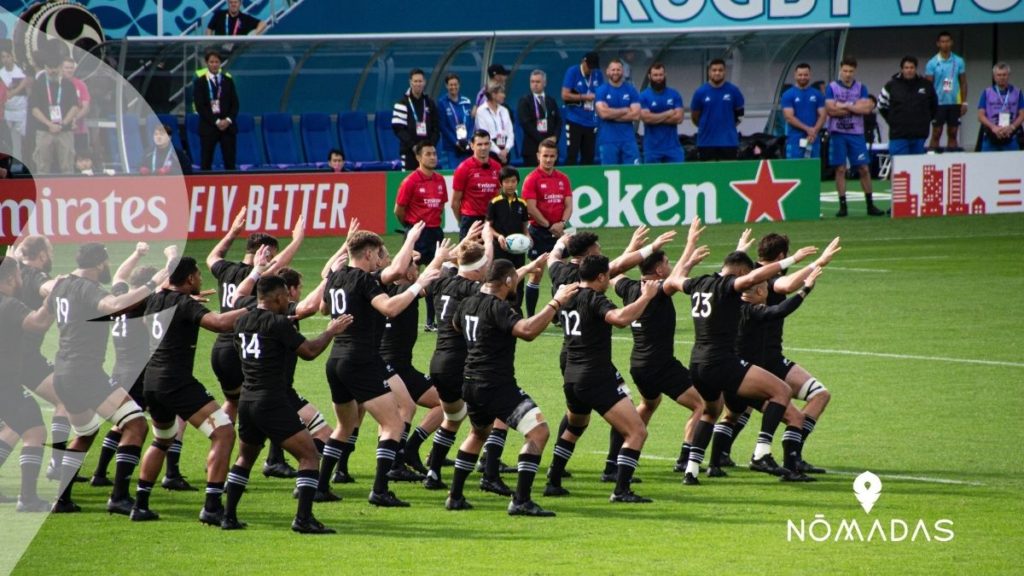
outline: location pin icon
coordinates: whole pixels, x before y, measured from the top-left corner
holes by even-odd
[[[853,483],[853,489],[857,499],[866,513],[870,513],[874,505],[879,498],[882,488],[882,483],[879,477],[868,470],[856,477]]]

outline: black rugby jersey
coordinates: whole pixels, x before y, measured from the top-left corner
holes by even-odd
[[[28,333],[23,331],[22,324],[30,312],[24,304],[16,298],[0,293],[0,330],[5,338],[0,350],[0,389],[13,390],[20,390],[22,384],[21,379],[23,355],[26,345],[23,338]]]
[[[127,382],[121,382],[122,386],[130,387],[145,368],[149,355],[149,333],[143,319],[148,301],[148,296],[144,301],[127,310],[110,316],[111,326],[110,331],[115,353],[115,361],[113,373],[131,380]],[[113,286],[111,291],[116,297],[128,292],[130,288],[128,284],[123,282],[119,282]]]
[[[741,295],[733,287],[736,277],[732,275],[724,276],[718,273],[685,280],[682,290],[691,297],[691,314],[695,329],[695,341],[691,354],[691,363],[706,363],[735,358],[734,348],[739,325],[740,311],[742,304]]]
[[[605,315],[616,307],[604,294],[588,288],[580,288],[572,300],[559,311],[562,323],[566,356],[566,365],[564,373],[566,380],[578,380],[591,376],[603,377],[616,371],[612,363],[612,343],[611,336],[612,326],[605,321]]]
[[[437,317],[438,336],[431,367],[431,372],[439,372],[444,370],[435,369],[435,362],[461,371],[461,366],[466,354],[466,345],[462,335],[453,328],[452,319],[459,304],[464,299],[479,292],[480,283],[473,281],[461,276],[455,275],[436,280],[432,285],[435,310]]]
[[[263,395],[269,393],[284,391],[291,387],[294,370],[298,358],[296,351],[306,339],[296,328],[295,324],[285,315],[258,308],[254,308],[235,322],[234,331],[234,344],[240,356],[243,375],[243,395]]]
[[[491,294],[478,293],[462,300],[454,316],[453,320],[460,328],[467,347],[464,375],[466,379],[471,379],[478,387],[485,388],[515,383],[514,366],[515,351],[517,338],[512,335],[513,326],[523,317],[506,301],[502,300]]]
[[[634,343],[630,359],[630,367],[635,368],[658,368],[673,358],[674,339],[676,326],[676,313],[672,298],[664,292],[663,282],[659,282],[659,287],[655,296],[648,304],[641,316],[631,324]],[[638,280],[623,278],[615,286],[616,293],[622,298],[624,306],[631,304],[640,298],[642,283]]]
[[[74,275],[70,275],[55,284],[49,306],[55,317],[59,332],[59,339],[54,372],[64,375],[71,374],[78,368],[102,369],[106,353],[108,338],[107,316],[101,314],[98,308],[99,304],[109,293],[98,283],[92,280]]]
[[[736,352],[742,358],[755,364],[762,365],[767,361],[780,359],[783,355],[783,325],[785,317],[797,310],[803,302],[804,297],[797,295],[787,298],[778,294],[783,300],[777,305],[753,305],[745,302],[741,308],[740,321],[736,343]]]
[[[201,319],[211,311],[187,294],[172,290],[164,290],[150,296],[145,311],[148,326],[151,355],[145,372],[144,387],[145,391],[172,392],[192,381],[196,347]]]
[[[323,299],[327,304],[332,319],[347,313],[353,317],[353,322],[345,331],[335,336],[330,358],[343,358],[365,361],[378,354],[379,340],[378,330],[382,329],[381,315],[371,304],[373,299],[384,292],[377,278],[361,269],[346,265],[331,273],[328,278],[324,293]]]
[[[419,307],[418,303],[421,297],[417,296],[411,304],[395,317],[386,319],[380,346],[380,354],[385,361],[394,366],[403,366],[412,364],[413,351],[418,335]],[[396,284],[392,284],[386,288],[386,293],[392,298],[408,289]]]
[[[211,267],[211,272],[217,280],[217,288],[219,300],[220,312],[229,312],[238,308],[231,306],[230,301],[234,296],[238,286],[249,276],[254,269],[254,265],[224,260],[220,260]],[[215,341],[214,347],[233,347],[233,335],[229,333],[219,333]]]

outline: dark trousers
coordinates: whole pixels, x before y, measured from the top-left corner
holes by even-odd
[[[474,222],[486,219],[482,216],[462,216],[460,220],[460,240],[465,238]]]
[[[200,134],[201,152],[201,169],[207,171],[212,169],[213,162],[216,146],[220,144],[225,170],[236,170],[236,142],[237,134],[226,130],[209,134]]]
[[[400,150],[400,155],[404,170],[407,171],[415,171],[419,166],[418,161],[412,149],[403,147]]]
[[[582,126],[568,121],[565,126],[567,149],[567,154],[566,165],[590,165],[594,164],[596,146],[597,132],[596,128]]]

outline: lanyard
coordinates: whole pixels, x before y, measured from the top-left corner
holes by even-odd
[[[534,95],[533,102],[534,102],[535,114],[538,119],[546,119],[547,117],[547,111],[546,106],[539,106],[538,103],[539,99],[544,97],[543,95],[537,96],[539,95]],[[541,116],[541,108],[545,112],[543,118]]]
[[[225,35],[238,35],[239,28],[241,20],[241,13],[235,17],[235,23],[234,30],[230,30],[229,27],[231,17],[229,13],[225,12]]]
[[[491,118],[496,120],[499,127],[499,130],[501,134],[505,133],[504,123],[500,113],[501,107],[500,109],[500,105],[497,113],[491,111],[490,107],[486,107],[487,111],[493,117]]]
[[[453,104],[449,98],[447,102],[451,111],[456,120],[457,125],[461,124],[465,124],[465,114],[464,111],[461,120],[457,111],[457,110],[461,110],[461,103]],[[410,104],[411,107],[411,101]]]
[[[50,85],[50,78],[48,74],[46,76],[46,82],[49,105],[52,107],[54,105]],[[62,100],[62,91],[63,85],[61,81],[58,81],[57,102],[59,107]]]
[[[1009,84],[1006,89],[1006,95],[1000,95],[998,86],[995,86],[994,89],[997,97],[1002,97],[1001,112],[1005,112],[1008,108],[1008,102],[1011,90]]]
[[[415,123],[418,124],[419,120],[418,114],[416,112],[412,99],[411,94],[407,96],[407,102],[408,100],[410,110],[413,114]],[[427,123],[428,110],[425,99],[424,102],[423,107],[424,117],[423,123]]]
[[[168,145],[168,151],[165,156],[163,163],[160,164],[161,167],[165,167],[168,163],[171,154],[174,150],[173,145]],[[158,148],[154,149],[152,161],[152,167],[151,169],[152,173],[156,173],[157,169],[157,163],[156,161],[159,150]]]
[[[585,93],[590,93],[591,91],[592,80],[594,72],[592,70],[591,72],[588,76],[583,79],[585,84],[587,88],[587,92]],[[581,76],[582,74],[582,68],[581,70]]]
[[[211,101],[220,99],[222,94],[222,83],[219,79],[219,74],[215,75],[211,75],[208,80],[208,85],[210,96]],[[216,87],[216,99],[214,96],[214,91]]]

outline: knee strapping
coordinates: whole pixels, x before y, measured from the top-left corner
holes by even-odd
[[[178,424],[176,420],[169,429],[160,429],[154,425],[152,429],[154,437],[158,440],[166,440],[173,441],[177,434],[178,430]]]
[[[458,412],[453,413],[446,411],[444,413],[444,420],[452,422],[460,422],[465,419],[468,413],[468,409],[464,403]]]
[[[87,423],[83,425],[78,425],[72,424],[72,428],[77,436],[86,437],[95,435],[99,430],[102,424],[102,420],[98,415],[93,414],[92,419]]]
[[[820,394],[827,391],[826,387],[815,378],[811,377],[801,387],[796,397],[801,400],[808,401]]]
[[[516,427],[516,430],[525,436],[540,425],[544,423],[540,408],[534,407],[523,416]]]
[[[318,410],[315,414],[306,425],[307,429],[311,434],[315,434],[321,429],[325,428],[327,424],[322,414]]]
[[[132,400],[121,405],[111,416],[109,420],[115,427],[122,428],[130,421],[145,417],[142,409],[136,402]]]
[[[230,418],[222,409],[218,408],[197,427],[199,431],[203,433],[206,437],[210,438],[216,429],[225,426],[232,426],[232,421]]]

